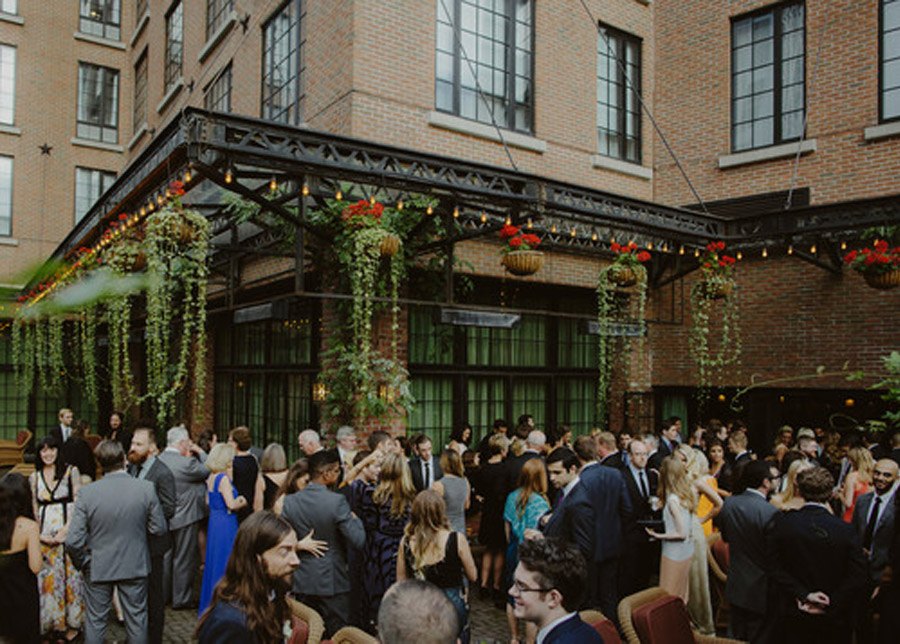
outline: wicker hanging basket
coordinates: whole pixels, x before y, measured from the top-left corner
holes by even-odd
[[[881,290],[887,290],[895,288],[900,285],[900,270],[895,269],[884,273],[875,274],[873,273],[862,273],[866,282],[870,287]]]
[[[382,257],[389,258],[394,256],[399,250],[401,242],[400,238],[391,232],[383,237],[380,246],[380,253]]]
[[[539,271],[543,264],[543,252],[531,250],[519,250],[512,251],[504,255],[501,261],[502,265],[512,274],[518,276],[524,276],[531,275]]]
[[[620,266],[613,268],[608,272],[608,280],[619,287],[630,287],[637,283],[638,280],[636,272],[631,268],[627,266]]]
[[[716,300],[726,298],[732,294],[734,287],[734,283],[730,281],[717,281],[715,282],[704,282],[703,287],[703,294],[707,299]]]

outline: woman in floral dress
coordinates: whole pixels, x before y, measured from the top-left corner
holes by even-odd
[[[38,583],[40,594],[40,611],[41,633],[47,636],[64,633],[67,640],[74,639],[82,627],[84,615],[83,582],[81,573],[76,570],[65,551],[64,544],[75,502],[81,484],[80,475],[76,467],[66,465],[62,460],[58,443],[54,437],[47,436],[37,444],[36,470],[30,477],[36,517],[40,527],[40,537],[44,566],[38,574]]]

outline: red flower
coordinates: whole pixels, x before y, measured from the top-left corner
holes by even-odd
[[[716,243],[716,249],[719,250],[724,250],[726,246],[724,242],[722,241],[720,241]]]
[[[17,301],[20,303],[26,301],[27,297],[24,295],[20,295],[17,297]]]
[[[631,243],[630,241],[627,247],[629,251],[632,251],[637,249],[638,247],[636,243],[637,242],[632,241]]]
[[[612,251],[617,253],[621,251],[622,250],[622,246],[616,242],[614,241],[613,240],[610,247]]]
[[[867,254],[865,258],[864,262],[866,266],[870,266],[875,263],[876,259],[876,256],[871,254]]]
[[[510,247],[516,249],[514,248],[518,248],[522,245],[523,241],[524,240],[520,237],[511,237],[508,242]]]
[[[717,247],[716,243],[715,242],[711,242],[706,245],[706,250],[711,253],[716,251]]]
[[[537,235],[528,233],[522,235],[522,240],[529,246],[533,248],[537,246],[541,243],[541,239]]]
[[[651,254],[647,251],[641,251],[637,253],[636,258],[639,262],[644,263],[651,260]]]
[[[876,240],[874,244],[875,250],[880,253],[884,253],[887,252],[889,246],[887,241],[883,240]]]
[[[845,263],[851,263],[857,258],[858,254],[859,254],[857,250],[853,250],[851,251],[845,255],[844,259]]]
[[[169,188],[171,193],[175,196],[180,196],[185,194],[184,187],[184,183],[178,180],[174,180],[169,183]]]
[[[520,228],[512,225],[507,224],[502,227],[499,232],[500,237],[504,239],[508,239],[514,237],[520,232]]]
[[[128,218],[128,214],[124,213],[120,213],[118,216],[118,220],[121,221],[126,221]]]
[[[712,267],[711,263],[707,262],[703,264],[703,268],[704,268],[708,269]]]
[[[118,227],[118,223],[117,222],[114,222],[110,223],[110,229],[113,230],[117,228]]]
[[[725,267],[729,264],[723,259],[721,260],[719,260],[718,265],[721,267]]]

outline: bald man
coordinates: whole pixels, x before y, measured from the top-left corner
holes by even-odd
[[[894,498],[900,477],[900,467],[893,459],[886,458],[876,462],[873,474],[873,491],[860,496],[854,509],[853,524],[868,558],[870,577],[873,585],[877,585],[883,571],[889,560],[889,552],[894,533],[895,515],[895,507]]]

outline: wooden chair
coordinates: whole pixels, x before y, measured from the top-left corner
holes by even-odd
[[[332,644],[379,644],[378,640],[367,633],[358,628],[350,626],[345,626],[337,631],[328,642]]]
[[[722,644],[735,643],[736,640],[703,635],[693,630],[687,610],[681,599],[670,595],[660,587],[651,587],[622,599],[618,607],[619,620],[627,644]]]
[[[614,623],[601,612],[596,610],[584,610],[579,612],[579,615],[584,622],[592,626],[602,637],[604,644],[621,644],[621,640],[617,629]]]
[[[0,467],[11,466],[24,462],[24,453],[33,435],[31,431],[27,429],[23,429],[18,432],[15,440],[0,440]]]
[[[309,606],[289,597],[286,599],[290,610],[293,630],[290,640],[291,644],[320,644],[325,630],[324,620],[319,613]],[[305,630],[305,638],[302,637]]]
[[[712,573],[710,580],[716,601],[715,625],[717,629],[726,629],[728,625],[730,609],[725,593],[729,561],[728,556],[728,545],[721,537],[721,533],[713,532],[707,539],[707,557],[709,568]]]

